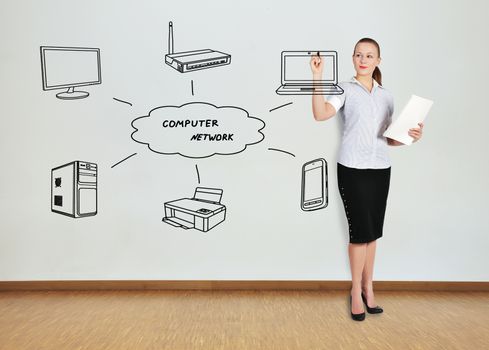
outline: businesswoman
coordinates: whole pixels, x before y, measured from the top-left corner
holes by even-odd
[[[389,187],[391,170],[387,146],[399,146],[403,143],[381,136],[392,120],[393,108],[393,96],[382,85],[380,70],[378,66],[381,62],[379,45],[374,39],[363,38],[355,45],[353,55],[353,64],[356,74],[351,80],[340,84],[344,91],[342,95],[329,96],[326,102],[322,95],[312,95],[312,106],[314,118],[318,121],[328,120],[340,111],[343,125],[343,132],[337,165],[338,185],[349,227],[349,245],[348,249],[352,279],[352,286],[350,298],[351,318],[362,322],[365,318],[364,303],[368,313],[380,313],[384,311],[375,302],[372,280],[377,239],[382,237],[384,217]],[[313,56],[310,63],[314,80],[321,81],[324,61],[317,56]],[[423,124],[419,123],[419,128],[410,129],[408,135],[418,142],[422,135]]]

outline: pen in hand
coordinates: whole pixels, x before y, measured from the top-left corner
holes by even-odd
[[[321,78],[323,67],[323,63],[321,60],[320,51],[312,51],[308,53],[311,55],[310,62],[310,66],[312,70],[313,76],[313,80],[321,80]]]

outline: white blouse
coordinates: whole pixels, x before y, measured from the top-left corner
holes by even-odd
[[[390,167],[390,159],[388,153],[387,139],[382,135],[391,122],[394,108],[392,94],[375,81],[371,93],[354,78],[348,82],[338,83],[345,92],[341,95],[330,96],[327,100],[342,117],[343,125],[343,132],[341,145],[338,158],[339,163],[348,167],[362,169],[380,169]]]

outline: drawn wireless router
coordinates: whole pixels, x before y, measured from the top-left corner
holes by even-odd
[[[231,60],[231,55],[210,49],[205,49],[174,53],[173,24],[170,20],[169,25],[168,50],[168,54],[165,55],[165,63],[182,73],[211,68],[230,64]]]

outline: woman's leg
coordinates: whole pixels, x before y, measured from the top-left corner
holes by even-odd
[[[363,313],[364,311],[363,305],[361,297],[362,287],[362,274],[365,267],[366,258],[367,252],[367,244],[363,243],[355,244],[357,243],[350,243],[348,248],[349,254],[350,264],[352,279],[352,288],[351,292],[352,300],[352,308],[351,312],[355,314]]]
[[[374,307],[376,306],[373,289],[373,274],[375,257],[376,249],[376,241],[373,241],[366,244],[366,256],[364,268],[362,272],[362,290],[367,300],[367,302],[370,307]]]

